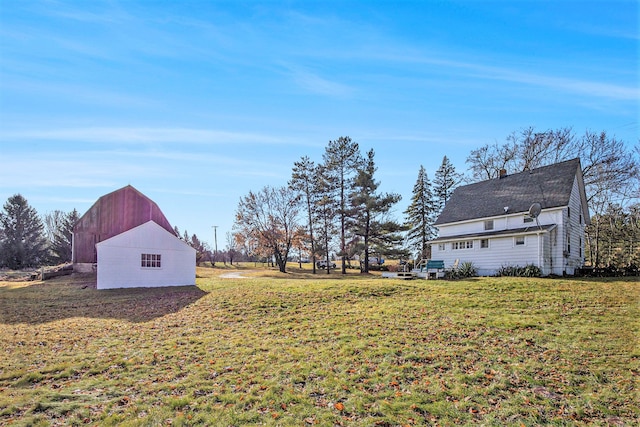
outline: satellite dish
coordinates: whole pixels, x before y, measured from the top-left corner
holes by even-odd
[[[529,216],[533,218],[537,218],[541,212],[541,204],[536,202],[531,205],[529,209]]]
[[[535,202],[530,206],[529,211],[529,216],[536,219],[536,223],[538,227],[540,230],[542,229],[538,220],[538,216],[540,215],[542,209],[540,203]]]

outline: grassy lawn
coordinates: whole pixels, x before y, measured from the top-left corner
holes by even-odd
[[[639,423],[638,386],[640,371],[640,282],[626,279],[607,280],[482,278],[463,281],[405,281],[355,274],[310,274],[308,270],[295,270],[286,276],[272,271],[244,271],[244,278],[219,277],[239,268],[198,269],[197,287],[97,291],[92,276],[67,276],[44,282],[0,282],[0,425],[175,425],[390,426],[483,424],[488,425],[631,425]]]

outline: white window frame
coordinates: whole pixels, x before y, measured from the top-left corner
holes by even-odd
[[[486,238],[488,239],[481,239],[480,242],[480,248],[483,249],[488,249],[490,244],[489,243],[490,239]]]
[[[162,259],[161,254],[153,253],[155,254],[145,253],[141,253],[140,260],[140,264],[142,269],[162,269]]]
[[[494,220],[490,219],[492,220],[485,220],[484,223],[484,230],[493,230],[494,228]]]
[[[446,244],[444,243],[438,243],[438,250],[442,252],[446,251]]]
[[[514,239],[514,247],[517,246],[526,246],[526,236],[515,236]]]
[[[452,250],[454,250],[473,249],[473,240],[468,240],[464,241],[460,241],[452,242],[451,246]]]

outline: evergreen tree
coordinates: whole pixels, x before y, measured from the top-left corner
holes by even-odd
[[[346,274],[346,266],[345,262],[346,246],[347,220],[349,216],[348,207],[348,192],[357,171],[358,166],[361,162],[361,157],[358,144],[349,137],[341,137],[334,141],[330,141],[323,156],[325,166],[327,175],[331,180],[336,189],[337,201],[338,208],[337,213],[340,226],[340,253],[342,269],[342,274]]]
[[[317,237],[317,244],[316,249],[319,255],[323,256],[327,266],[331,265],[330,253],[333,243],[333,237],[336,233],[336,223],[334,219],[338,210],[338,205],[334,196],[335,192],[335,187],[331,179],[327,176],[325,167],[321,165],[317,169],[315,191],[317,196],[313,208],[313,220],[316,225]],[[327,268],[327,274],[330,274],[330,268]]]
[[[405,211],[405,224],[408,230],[407,238],[409,246],[413,249],[419,251],[421,259],[430,257],[430,247],[429,242],[435,235],[435,231],[433,226],[436,210],[431,185],[426,172],[422,165],[419,171],[418,177],[413,189],[411,202]]]
[[[374,149],[367,152],[367,157],[354,182],[351,203],[353,216],[350,221],[351,228],[355,234],[363,239],[364,257],[364,265],[363,272],[369,272],[369,253],[371,245],[375,242],[380,246],[387,246],[401,239],[397,233],[400,229],[400,225],[388,220],[384,220],[391,209],[401,198],[399,194],[390,193],[378,194],[377,191],[380,183],[373,178],[376,170],[374,159]]]
[[[0,213],[0,227],[3,232],[4,238],[0,244],[0,264],[12,269],[19,269],[40,266],[47,262],[48,247],[43,224],[37,213],[19,193],[8,199],[3,207],[4,211]]]
[[[315,261],[316,253],[314,234],[313,207],[318,198],[318,194],[316,190],[317,176],[318,171],[314,163],[307,156],[303,156],[299,162],[294,162],[294,167],[292,173],[292,177],[289,183],[289,188],[293,190],[302,196],[302,202],[306,205],[308,228],[308,238],[311,249],[311,255],[313,274],[316,274],[316,265]]]
[[[454,167],[446,155],[444,156],[441,165],[435,173],[435,176],[433,182],[433,194],[435,199],[436,217],[441,213],[446,203],[449,199],[455,188],[460,182],[462,178],[461,174],[457,173]]]

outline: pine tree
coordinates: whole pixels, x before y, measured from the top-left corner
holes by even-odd
[[[19,269],[44,265],[48,260],[48,247],[43,224],[35,209],[31,207],[23,196],[16,194],[8,199],[3,207],[4,211],[0,213],[0,225],[4,238],[0,244],[0,264],[12,269]]]
[[[406,217],[405,224],[408,230],[407,237],[408,243],[410,247],[419,252],[421,258],[428,258],[430,255],[430,247],[429,242],[435,235],[435,231],[432,225],[435,219],[436,210],[434,204],[434,200],[431,185],[426,172],[422,165],[419,171],[418,177],[413,189],[411,203],[404,212]]]
[[[329,266],[331,265],[330,253],[333,243],[333,236],[337,233],[335,218],[339,208],[335,195],[336,189],[333,182],[327,174],[324,166],[320,165],[317,169],[316,180],[314,188],[316,195],[312,211],[313,219],[317,233],[317,244],[316,249],[321,256],[322,254],[325,263],[327,274],[331,274]]]
[[[330,141],[323,156],[327,174],[333,182],[336,189],[338,209],[337,213],[340,224],[340,253],[342,269],[342,274],[346,274],[346,266],[345,262],[346,246],[347,220],[349,216],[348,207],[348,191],[355,176],[358,167],[361,162],[361,157],[358,143],[354,141],[349,137],[341,137],[334,141]]]
[[[294,162],[294,167],[292,171],[292,177],[289,183],[289,188],[293,190],[302,196],[302,200],[307,209],[308,232],[308,236],[311,249],[311,255],[313,274],[316,274],[316,265],[315,261],[316,253],[314,234],[313,207],[318,197],[316,189],[317,175],[318,171],[313,161],[311,161],[307,156],[303,156],[299,162]]]
[[[354,233],[363,239],[364,257],[364,265],[363,272],[369,272],[369,253],[371,245],[376,243],[380,246],[392,245],[398,239],[399,223],[394,227],[392,221],[385,220],[385,216],[401,198],[399,194],[390,193],[378,194],[377,190],[380,183],[373,178],[376,170],[374,159],[374,150],[370,150],[354,182],[353,191],[351,195],[352,217],[350,222]]]
[[[433,182],[433,192],[435,200],[436,216],[442,212],[444,206],[451,196],[455,188],[461,182],[461,174],[457,173],[454,166],[450,161],[447,156],[444,156],[441,165],[435,173],[435,176]]]

